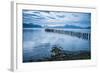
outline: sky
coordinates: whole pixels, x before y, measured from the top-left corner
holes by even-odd
[[[35,10],[23,10],[22,14],[23,12],[23,23],[31,24],[29,23],[33,24],[38,25],[45,27],[45,26],[48,27],[53,27],[60,26],[71,25],[84,27],[88,27],[89,26],[90,28],[91,22],[91,13],[84,13],[80,12],[82,13],[76,12],[71,12],[57,11],[45,11],[41,10],[43,11]]]

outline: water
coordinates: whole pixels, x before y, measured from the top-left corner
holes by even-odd
[[[44,28],[35,28],[31,29],[23,29],[23,60],[26,61],[30,60],[31,59],[37,60],[38,59],[46,58],[50,57],[51,53],[50,51],[51,51],[52,46],[56,45],[61,47],[64,49],[62,50],[71,51],[80,51],[78,50],[83,51],[81,50],[86,51],[90,51],[90,41],[88,40],[86,40],[79,38],[64,34],[55,33],[49,32],[45,32]],[[82,32],[90,32],[90,30],[88,29],[62,29],[65,30],[75,31]]]

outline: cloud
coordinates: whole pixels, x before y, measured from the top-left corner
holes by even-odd
[[[66,24],[73,25],[85,26],[89,26],[91,22],[91,14],[90,13],[86,13],[72,12],[63,12],[59,11],[61,12],[57,11],[40,11],[36,10],[38,11],[34,10],[23,10],[23,22],[26,23],[31,23],[39,25],[45,25],[45,24],[49,26],[50,24],[54,24],[52,25],[57,26],[58,23],[58,25],[61,24],[61,26]]]

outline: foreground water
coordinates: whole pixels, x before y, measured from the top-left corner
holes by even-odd
[[[75,52],[80,51],[90,51],[90,40],[86,40],[79,38],[71,36],[64,34],[60,34],[56,33],[44,32],[46,31],[42,28],[36,28],[32,29],[23,29],[23,62],[27,62],[32,59],[36,60],[45,58],[49,58],[51,55],[51,51],[50,53],[52,46],[56,45],[59,46],[63,48],[63,50]],[[91,29],[64,29],[62,30],[67,30],[79,32],[88,32],[89,34],[90,30]]]

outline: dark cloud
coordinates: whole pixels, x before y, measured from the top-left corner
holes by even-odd
[[[64,15],[57,15],[57,17],[62,18],[67,17]]]
[[[55,19],[57,18],[50,16],[46,16],[51,19]]]

